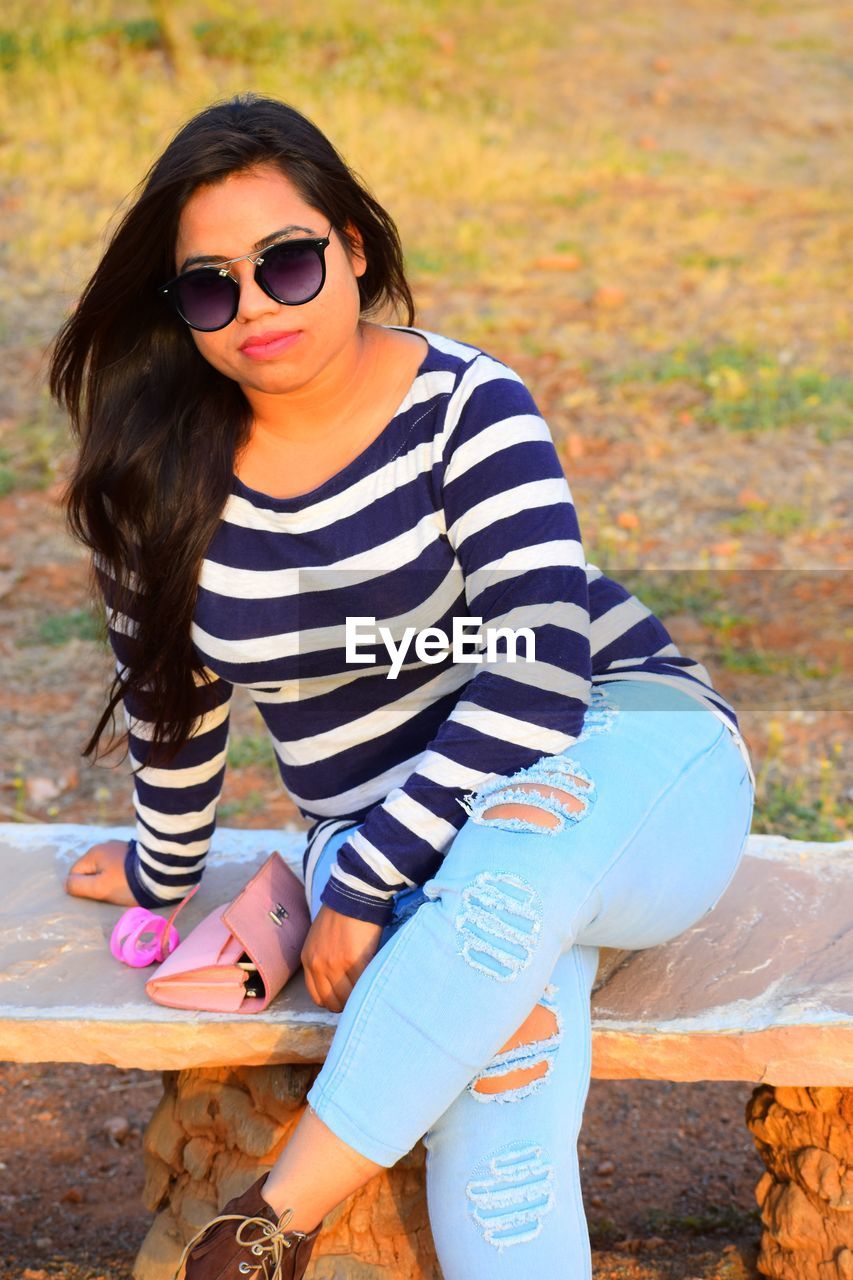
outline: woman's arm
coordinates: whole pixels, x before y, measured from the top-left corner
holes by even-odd
[[[519,661],[509,662],[506,641],[497,643],[495,660],[471,668],[475,674],[406,781],[369,812],[360,826],[342,846],[321,900],[343,914],[377,923],[388,921],[395,893],[433,875],[466,817],[460,798],[488,776],[508,774],[568,748],[581,732],[591,686],[590,617],[584,553],[574,504],[550,432],[518,374],[482,354],[469,365],[452,396],[447,415],[442,453],[441,480],[447,535],[463,573],[468,617],[481,617],[484,634],[489,627],[529,628],[535,642],[535,661],[525,661],[525,640],[518,641]]]
[[[124,877],[136,903],[151,908],[176,902],[201,879],[215,824],[215,814],[224,781],[232,684],[217,677],[208,685],[195,678],[195,700],[196,719],[190,739],[168,764],[149,764],[153,714],[144,695],[128,693],[124,700],[124,714],[129,736],[129,757],[134,769],[134,803],[137,831],[124,853]],[[109,637],[119,671],[132,659],[133,620],[111,609],[110,579],[99,568],[98,573],[107,606]]]
[[[144,766],[134,776],[135,839],[131,841],[125,862],[125,874],[136,901],[149,908],[180,899],[201,879],[215,826],[215,817],[225,773],[232,685],[218,678],[211,685],[197,685],[197,718],[191,738],[172,761],[161,767],[148,765],[150,721],[136,698],[125,698],[125,712],[132,763]]]

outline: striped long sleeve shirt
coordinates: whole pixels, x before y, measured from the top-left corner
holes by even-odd
[[[571,747],[581,733],[592,684],[617,679],[659,680],[687,690],[729,727],[753,776],[734,710],[713,688],[704,666],[682,655],[659,619],[634,595],[585,559],[575,506],[552,437],[527,387],[511,368],[475,347],[415,328],[428,341],[427,355],[397,412],[367,448],[337,474],[304,495],[279,499],[249,488],[236,476],[201,570],[191,638],[212,683],[197,683],[197,718],[189,741],[167,767],[146,764],[150,725],[143,706],[125,701],[137,823],[124,868],[138,902],[151,908],[179,900],[202,876],[224,778],[230,702],[235,686],[247,688],[272,736],[283,785],[310,823],[304,858],[307,871],[333,831],[353,828],[340,849],[322,900],[343,914],[379,923],[388,921],[396,893],[433,876],[467,816],[460,798],[493,776],[504,776]],[[107,611],[117,661],[125,661],[129,620]]]

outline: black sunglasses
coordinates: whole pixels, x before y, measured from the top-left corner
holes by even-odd
[[[239,305],[240,284],[228,270],[234,262],[248,260],[254,262],[254,280],[267,295],[283,305],[294,306],[307,303],[319,294],[325,281],[326,270],[324,253],[330,242],[331,226],[326,237],[286,240],[275,243],[254,254],[249,254],[215,265],[193,268],[158,287],[158,293],[164,296],[183,320],[194,329],[210,333],[225,327],[236,318]]]

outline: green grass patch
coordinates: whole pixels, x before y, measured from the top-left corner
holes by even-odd
[[[263,810],[265,806],[265,801],[263,795],[254,789],[240,799],[223,803],[218,806],[217,819],[221,822],[251,814],[257,813]]]
[[[446,269],[447,263],[443,257],[413,248],[405,254],[406,269],[414,275],[431,276],[440,277]]]
[[[46,388],[43,384],[38,389],[29,408],[15,426],[11,448],[4,448],[0,462],[7,465],[0,467],[0,495],[13,489],[43,489],[55,480],[60,471],[63,458],[70,446],[70,433],[66,416],[49,397]]]
[[[751,829],[756,834],[777,834],[792,839],[811,841],[836,841],[849,838],[853,827],[853,797],[843,756],[844,745],[841,740],[833,741],[819,758],[817,777],[798,774],[792,780],[789,766],[784,758],[785,728],[782,721],[774,719],[770,723],[766,750],[756,774],[756,800]]]
[[[560,192],[554,193],[548,196],[548,202],[561,209],[578,209],[589,203],[601,198],[603,192],[592,188],[582,188],[569,194]]]
[[[815,662],[805,655],[774,650],[762,650],[736,646],[727,641],[714,656],[720,665],[733,672],[757,675],[786,675],[793,679],[802,681],[821,680],[840,674],[844,668],[840,658],[828,666]]]
[[[237,735],[231,738],[228,745],[227,763],[230,768],[239,768],[263,766],[277,769],[275,752],[269,733]]]
[[[301,25],[296,21],[271,18],[267,16],[224,21],[210,20],[195,24],[192,33],[206,56],[248,64],[269,62],[284,56],[320,56],[332,77],[340,73],[343,65],[351,72],[356,62],[385,63],[391,56],[410,69],[419,64],[435,47],[424,31],[395,29],[392,36],[378,25],[371,27],[353,17],[354,12],[341,14],[335,23]]]
[[[63,614],[52,615],[42,620],[31,634],[18,643],[22,645],[33,645],[44,644],[54,646],[64,645],[73,640],[96,641],[104,642],[103,627],[103,619],[90,609],[76,609]]]
[[[779,834],[792,839],[808,841],[836,841],[848,838],[853,827],[853,803],[841,791],[840,778],[837,790],[828,791],[825,786],[815,787],[814,783],[800,777],[790,781],[773,776],[759,785],[751,829],[753,833]]]
[[[679,256],[677,260],[681,266],[698,267],[704,270],[712,270],[724,267],[735,267],[740,265],[744,260],[742,256],[734,255],[715,255],[702,250],[690,250]]]
[[[358,89],[372,94],[381,85],[383,96],[410,99],[414,83],[425,106],[440,105],[448,96],[462,103],[472,90],[483,107],[490,89],[473,75],[458,77],[450,60],[441,58],[435,34],[442,24],[442,13],[431,14],[435,25],[423,20],[421,10],[401,10],[392,24],[370,10],[339,3],[302,15],[293,12],[281,17],[252,5],[230,6],[223,14],[185,23],[167,12],[144,18],[68,22],[62,6],[54,0],[43,8],[34,22],[25,12],[17,24],[0,29],[0,69],[10,74],[36,69],[62,73],[86,63],[92,70],[108,71],[118,55],[125,61],[150,50],[186,57],[208,67],[245,69],[257,73],[273,69],[284,74],[289,84],[322,80],[323,94],[333,94],[336,89]]]
[[[630,569],[621,573],[619,583],[635,595],[657,616],[663,620],[669,616],[686,613],[695,616],[703,622],[713,624],[719,618],[719,605],[725,598],[725,591],[717,579],[719,574],[709,569],[665,570],[646,570]],[[591,556],[592,563],[600,563]]]
[[[710,1205],[705,1213],[681,1214],[660,1210],[650,1210],[643,1218],[644,1228],[653,1234],[670,1232],[698,1236],[710,1235],[720,1232],[737,1235],[751,1229],[755,1224],[760,1223],[760,1215],[758,1209],[744,1211],[731,1206],[716,1206]]]
[[[608,1248],[620,1238],[621,1233],[614,1220],[608,1217],[603,1217],[590,1220],[588,1226],[591,1244],[593,1248],[600,1249]]]
[[[831,39],[825,36],[817,34],[804,34],[798,36],[779,40],[772,42],[772,48],[782,51],[786,51],[832,55],[837,52],[837,47]]]
[[[750,507],[725,521],[724,525],[727,530],[735,534],[758,532],[783,537],[803,527],[807,522],[807,516],[802,508],[788,504],[780,504],[763,507],[756,506]]]
[[[853,379],[829,375],[808,365],[790,365],[749,345],[722,345],[708,350],[691,343],[636,362],[605,376],[605,380],[615,384],[638,382],[667,384],[682,382],[704,392],[704,402],[696,412],[700,418],[733,431],[759,432],[795,426],[814,426],[824,444],[850,430],[853,413]]]
[[[55,63],[76,46],[109,45],[136,50],[156,48],[162,44],[162,33],[156,19],[139,19],[77,24],[53,24],[45,21],[35,30],[0,28],[0,69],[7,72],[15,71],[21,63],[28,61],[50,65]]]

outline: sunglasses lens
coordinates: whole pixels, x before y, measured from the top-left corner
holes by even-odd
[[[176,289],[178,306],[186,322],[195,328],[206,331],[213,331],[226,325],[233,319],[235,312],[235,291],[233,282],[227,277],[220,276],[215,270],[203,270],[189,273],[178,282]]]
[[[323,262],[319,253],[309,245],[293,243],[273,246],[264,253],[260,270],[265,284],[279,301],[288,304],[296,304],[307,301],[320,291],[324,278]]]
[[[283,304],[296,305],[311,300],[322,288],[325,278],[325,269],[322,245],[295,241],[274,245],[264,251],[256,278],[270,295]],[[239,286],[231,276],[221,274],[216,268],[202,268],[185,273],[172,284],[171,300],[185,321],[195,329],[211,332],[223,328],[235,318],[238,310]]]

